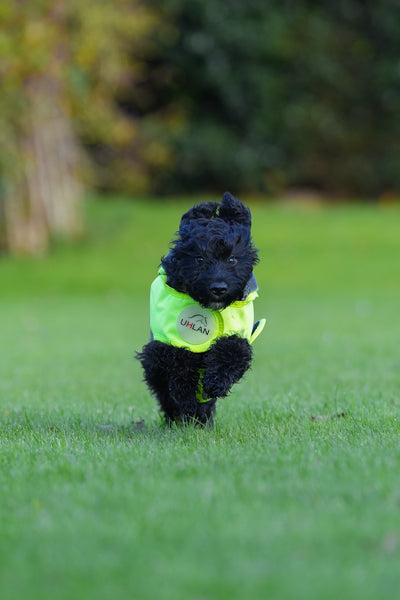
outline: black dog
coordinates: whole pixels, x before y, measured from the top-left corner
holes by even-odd
[[[212,423],[217,398],[226,396],[234,383],[238,382],[250,367],[252,356],[251,343],[264,327],[265,319],[254,325],[252,302],[257,295],[257,287],[252,268],[258,262],[257,251],[251,240],[251,215],[249,209],[227,192],[220,202],[202,203],[192,208],[182,216],[179,230],[168,255],[162,259],[158,277],[152,284],[150,310],[151,341],[137,355],[144,369],[145,381],[158,400],[166,421],[195,422],[202,424]]]

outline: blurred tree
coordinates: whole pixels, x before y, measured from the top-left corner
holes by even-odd
[[[3,249],[13,252],[39,253],[44,251],[53,237],[78,236],[82,229],[79,182],[83,171],[87,169],[87,158],[82,150],[81,140],[89,146],[107,143],[111,149],[142,144],[135,121],[124,114],[117,104],[118,93],[142,78],[143,58],[152,44],[151,35],[157,22],[153,13],[138,0],[87,0],[83,3],[79,0],[21,0],[0,3],[0,74],[2,85],[0,100],[0,243]],[[144,189],[147,183],[137,153],[130,152],[129,166],[138,189]],[[137,58],[131,61],[132,52]]]
[[[158,61],[153,61],[154,72],[165,76],[152,79],[157,108],[184,113],[177,126],[169,132],[169,141],[175,152],[177,167],[159,182],[159,189],[179,190],[229,187],[238,190],[267,190],[274,193],[291,186],[308,186],[332,192],[374,195],[400,186],[400,121],[398,117],[400,106],[400,2],[396,0],[341,0],[337,2],[302,0],[226,0],[223,4],[211,0],[153,0],[153,4],[175,24],[175,34],[162,40]]]

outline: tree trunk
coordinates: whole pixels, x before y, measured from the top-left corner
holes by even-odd
[[[17,155],[19,158],[2,199],[2,246],[11,253],[42,254],[47,250],[52,239],[61,237],[67,239],[77,237],[83,230],[81,207],[80,188],[78,182],[78,158],[81,151],[75,136],[69,119],[58,100],[56,87],[50,79],[37,78],[29,84],[28,93],[30,112],[25,131],[18,141]]]

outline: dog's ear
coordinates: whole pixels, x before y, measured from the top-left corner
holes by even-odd
[[[225,221],[232,223],[237,223],[251,227],[251,214],[249,209],[245,206],[239,200],[233,196],[227,191],[223,196],[221,202],[219,213],[219,217]]]
[[[216,216],[218,207],[218,202],[209,202],[207,203],[201,203],[194,206],[185,213],[182,217],[180,223],[180,229],[185,225],[189,223],[189,221],[194,220],[205,218],[206,219],[210,219]]]
[[[160,266],[162,266],[165,270],[168,275],[172,270],[173,272],[176,262],[176,257],[175,259],[174,249],[172,248],[167,255],[162,257],[161,260]]]

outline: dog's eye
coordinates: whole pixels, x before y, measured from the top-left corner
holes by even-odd
[[[200,256],[196,257],[196,259],[197,263],[202,264],[200,263],[204,262],[204,258]]]
[[[232,265],[236,265],[237,263],[237,259],[235,257],[231,256],[228,260],[228,262]]]

